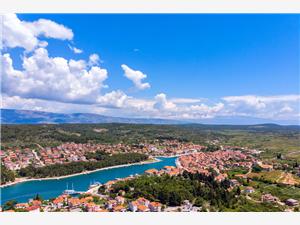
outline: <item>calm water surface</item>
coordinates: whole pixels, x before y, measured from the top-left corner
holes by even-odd
[[[45,199],[53,198],[62,193],[66,188],[67,184],[69,185],[69,189],[71,188],[71,184],[73,184],[74,189],[78,191],[85,191],[89,188],[90,183],[96,181],[102,183],[118,178],[123,178],[131,175],[140,174],[144,173],[145,170],[152,168],[160,169],[167,165],[171,166],[175,166],[176,156],[171,158],[158,158],[162,161],[149,164],[135,165],[99,171],[93,173],[76,176],[63,179],[55,180],[33,181],[26,182],[17,184],[12,186],[1,188],[1,205],[7,201],[13,199],[17,200],[19,202],[25,202],[32,198],[37,194],[41,195]]]

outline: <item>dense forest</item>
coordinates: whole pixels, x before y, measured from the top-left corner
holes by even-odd
[[[146,155],[137,153],[129,153],[109,155],[101,153],[96,153],[98,154],[88,156],[91,158],[95,157],[96,161],[88,161],[74,162],[63,164],[58,164],[50,165],[42,167],[36,167],[30,166],[23,168],[18,171],[18,175],[22,177],[39,178],[50,177],[63,176],[78,173],[85,171],[89,171],[102,168],[107,167],[124,164],[140,162],[149,158]]]
[[[117,182],[117,183],[113,185],[110,194],[113,196],[118,194],[120,190],[124,190],[126,192],[125,197],[133,200],[139,197],[144,197],[151,201],[158,201],[167,206],[180,206],[184,200],[189,200],[195,206],[202,207],[202,211],[248,211],[246,207],[241,208],[241,205],[252,207],[250,211],[257,211],[263,209],[265,211],[277,211],[279,210],[269,205],[257,204],[256,206],[257,210],[253,209],[253,203],[249,203],[241,194],[241,190],[238,188],[233,189],[232,191],[228,191],[229,181],[225,179],[223,182],[219,183],[215,181],[213,176],[206,176],[199,174],[192,174],[184,171],[183,175],[169,177],[168,175],[158,176],[148,176],[144,175],[131,180]],[[102,193],[104,189],[100,187],[98,192]]]
[[[171,177],[167,175],[161,176],[142,176],[132,180],[118,182],[112,186],[112,193],[117,193],[123,189],[126,193],[126,197],[130,199],[135,199],[139,197],[144,197],[152,201],[158,201],[168,206],[178,206],[182,204],[184,200],[188,200],[192,202],[197,206],[202,206],[205,200],[210,204],[216,206],[219,208],[223,206],[229,207],[234,204],[235,200],[234,196],[237,192],[228,192],[226,189],[227,185],[226,181],[220,184],[214,181],[212,176],[207,177],[200,174],[194,174],[184,173],[183,176],[177,176]]]

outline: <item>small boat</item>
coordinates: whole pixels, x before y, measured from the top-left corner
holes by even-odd
[[[89,185],[89,189],[94,188],[101,185],[101,183],[99,182],[95,182],[95,181]]]
[[[78,193],[74,190],[73,189],[69,190],[68,189],[64,191],[63,194],[70,195],[74,195]]]
[[[67,189],[65,190],[64,190],[63,194],[70,195],[75,195],[78,193],[74,190],[73,186],[73,182],[72,185],[72,189],[68,189],[68,183],[67,184]]]

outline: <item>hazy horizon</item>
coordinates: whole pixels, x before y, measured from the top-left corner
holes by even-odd
[[[125,117],[119,116],[121,117],[105,115],[97,113],[87,113],[89,112],[83,113],[74,112],[72,113],[58,113],[46,111],[30,110],[7,109],[0,108],[3,110],[24,111],[51,114],[57,114],[57,115],[61,114],[66,115],[81,114],[94,115],[115,118],[129,119],[144,120],[145,122],[153,120],[161,120],[169,123],[161,123],[164,124],[191,124],[216,125],[251,125],[270,124],[274,124],[284,126],[300,126],[300,121],[295,121],[292,123],[288,123],[285,121],[278,121],[266,120],[258,118],[248,117],[240,117],[236,118],[224,117],[218,117],[210,119],[202,120],[184,120],[172,119],[174,120],[155,117],[148,118],[146,117]],[[30,118],[30,115],[26,114],[25,113],[26,119],[36,118],[37,114]],[[1,115],[1,121],[2,121],[5,116]],[[44,118],[46,123],[48,118]],[[156,123],[151,123],[147,122],[150,124],[154,124]],[[96,119],[94,123],[97,123]],[[21,122],[17,124],[22,124]],[[77,123],[81,123],[80,121]],[[26,124],[28,123],[23,123]],[[37,123],[32,123],[35,124]]]

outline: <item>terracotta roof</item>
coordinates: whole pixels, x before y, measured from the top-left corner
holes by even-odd
[[[144,172],[150,174],[154,174],[158,173],[158,170],[157,169],[149,169]]]
[[[108,210],[100,208],[100,209],[97,210],[97,212],[110,212]]]
[[[138,207],[137,207],[139,211],[145,211],[149,208],[144,205],[138,205]]]
[[[19,203],[14,206],[17,208],[23,208],[24,207],[25,208],[29,206],[28,203]]]
[[[40,208],[39,206],[35,205],[31,206],[26,208],[27,211],[32,211],[37,209]]]
[[[162,205],[160,202],[151,202],[150,205],[154,207],[158,207]]]
[[[41,205],[43,203],[39,200],[33,200],[31,203],[34,205]]]
[[[114,207],[114,211],[120,211],[126,208],[122,205],[118,205]]]
[[[138,206],[139,205],[137,201],[133,201],[130,203],[134,206]]]
[[[64,198],[63,197],[59,197],[53,200],[54,205],[55,204],[61,203],[64,202]]]
[[[71,198],[70,200],[69,198],[69,203],[71,203],[73,205],[77,205],[81,204],[81,203],[80,199],[76,198]]]

